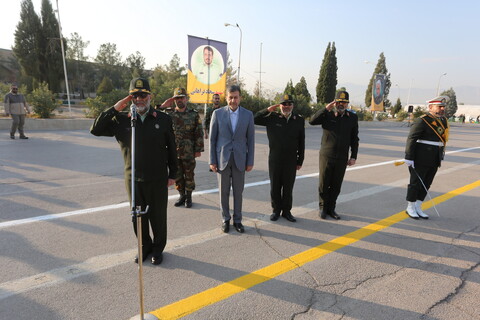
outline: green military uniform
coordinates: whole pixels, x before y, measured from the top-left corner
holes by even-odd
[[[349,158],[356,159],[357,157],[359,143],[358,132],[358,119],[357,115],[347,110],[341,115],[335,112],[325,109],[321,109],[312,117],[309,123],[312,125],[322,125],[323,132],[319,158],[319,207],[330,214],[334,212],[338,196],[340,192],[349,157],[349,150],[351,154]]]
[[[149,108],[143,121],[138,115],[135,130],[135,168],[136,192],[135,196],[136,204],[141,206],[143,211],[148,204],[150,208],[142,221],[142,227],[144,254],[151,250],[158,254],[163,251],[167,240],[167,212],[168,192],[167,185],[168,179],[174,179],[177,170],[176,163],[176,148],[171,119],[167,115]],[[113,107],[101,113],[95,121],[90,130],[94,136],[115,136],[120,146],[124,161],[125,185],[131,202],[131,136],[132,132],[130,115],[126,112],[119,112]],[[154,238],[152,243],[149,233],[149,221],[152,228]],[[133,219],[134,229],[136,234],[136,219]]]
[[[198,112],[187,107],[184,113],[176,110],[166,110],[172,120],[177,148],[177,162],[176,189],[180,192],[190,192],[195,189],[194,170],[196,166],[195,153],[202,152],[204,151],[203,131],[201,120]]]
[[[410,183],[408,186],[406,199],[410,202],[423,201],[426,196],[427,192],[419,180],[417,174],[421,177],[427,190],[429,189],[437,171],[440,166],[444,156],[445,145],[448,139],[448,133],[449,129],[447,119],[443,117],[439,118],[430,113],[415,120],[410,130],[407,140],[405,154],[405,159],[414,161],[414,170],[409,166],[410,174]]]
[[[211,119],[213,112],[214,111],[219,108],[220,108],[220,106],[216,107],[216,108],[212,106],[210,107],[208,107],[206,111],[203,123],[203,127],[206,132],[209,133],[209,130]]]
[[[292,113],[288,120],[283,114],[275,112],[270,113],[266,108],[258,112],[254,118],[254,124],[259,125],[266,126],[269,143],[269,156],[268,160],[269,168],[270,184],[271,188],[270,192],[273,211],[277,216],[281,212],[286,215],[290,214],[293,201],[293,190],[296,174],[296,166],[302,166],[304,160],[305,138],[305,123],[304,118],[297,114]]]

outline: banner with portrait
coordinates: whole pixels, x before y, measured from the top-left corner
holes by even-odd
[[[226,84],[227,52],[227,44],[223,42],[188,35],[188,64],[187,91],[189,95],[189,101],[193,103],[211,103],[213,93],[218,93],[224,99]]]
[[[371,111],[384,111],[384,103],[385,81],[385,75],[383,74],[375,74],[373,83],[372,88],[372,94]]]

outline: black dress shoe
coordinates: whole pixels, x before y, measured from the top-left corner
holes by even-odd
[[[163,254],[161,253],[159,254],[154,254],[151,259],[151,263],[154,265],[158,265],[162,263],[163,259]]]
[[[327,218],[327,214],[326,210],[322,210],[320,214],[321,219],[326,219]]]
[[[223,222],[222,226],[222,230],[224,233],[228,233],[230,228],[230,221],[227,221]]]
[[[12,139],[15,139],[15,136],[14,135],[10,135],[11,140]]]
[[[242,233],[244,233],[244,225],[243,227],[242,223],[238,222],[240,223],[233,223],[234,226],[237,232]]]
[[[22,135],[18,138],[23,139],[29,139],[27,136],[23,135]]]
[[[340,220],[341,218],[334,210],[332,211],[330,211],[329,214],[332,218],[336,220]]]
[[[142,253],[143,258],[142,261],[145,261],[152,251],[152,249],[147,249],[143,248]],[[137,255],[134,260],[135,263],[138,263],[138,255]]]
[[[290,212],[286,212],[288,213],[283,213],[282,216],[286,219],[291,222],[296,222],[296,220]]]
[[[277,221],[279,218],[280,214],[275,212],[273,212],[270,216],[270,220],[273,221]]]

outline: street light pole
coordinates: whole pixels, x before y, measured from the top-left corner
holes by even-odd
[[[58,20],[59,32],[61,47],[62,56],[65,79],[65,84],[67,93],[67,97],[68,105],[70,116],[72,116],[71,107],[70,96],[69,92],[68,79],[66,65],[64,48],[62,32],[60,18],[59,8],[58,4],[58,0],[56,0]]]
[[[234,25],[229,23],[225,23],[223,24],[227,27],[229,26],[236,27],[239,29],[240,33],[240,37],[239,52],[239,56],[237,78],[237,84],[240,85],[240,67],[241,55],[242,37],[242,31],[238,23],[237,23]]]
[[[437,96],[439,95],[439,91],[440,81],[442,77],[443,76],[447,75],[447,73],[443,73],[443,74],[439,76],[437,87]]]

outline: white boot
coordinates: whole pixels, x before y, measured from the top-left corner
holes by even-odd
[[[423,212],[421,207],[423,202],[419,200],[418,199],[415,203],[415,209],[418,216],[423,219],[427,219],[430,217],[425,213]]]
[[[406,211],[407,215],[411,218],[415,219],[419,219],[419,217],[416,211],[415,206],[415,202],[408,202],[408,205]]]

